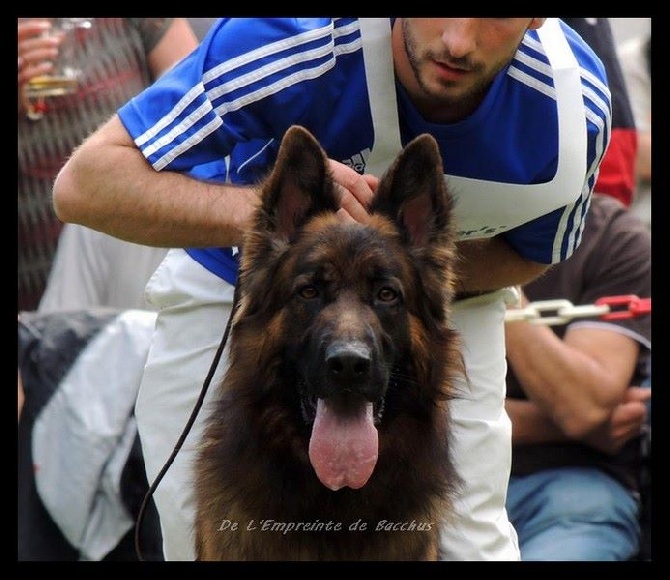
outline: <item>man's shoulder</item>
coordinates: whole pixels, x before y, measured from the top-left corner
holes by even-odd
[[[281,56],[285,50],[298,45],[308,49],[318,42],[320,38],[339,37],[358,29],[353,18],[326,18],[322,17],[310,18],[235,18],[221,18],[212,27],[216,43],[227,41],[234,45],[249,48],[254,46],[263,47],[264,54],[274,54]]]
[[[611,115],[611,96],[606,69],[602,60],[576,31],[559,19],[551,19],[559,22],[546,23],[542,26],[551,26],[551,30],[542,35],[539,30],[528,30],[508,70],[507,78],[525,87],[524,98],[555,99],[556,75],[564,70],[578,68],[584,101],[590,111],[586,118],[597,127],[603,127],[603,122],[598,120]],[[566,41],[569,53],[563,51]],[[574,60],[566,55],[572,53]]]
[[[243,18],[221,18],[212,27],[201,45],[208,63],[213,66],[208,76],[220,78],[229,72],[247,81],[261,74],[266,78],[290,77],[296,75],[301,78],[307,73],[301,71],[313,69],[317,71],[330,69],[327,62],[335,56],[355,53],[361,48],[360,29],[356,19],[347,18]],[[240,81],[234,81],[241,87],[246,86]]]
[[[601,59],[585,39],[573,28],[561,19],[553,19],[558,21],[558,26],[570,49],[580,67],[596,75],[597,78],[603,81],[606,80],[605,68]],[[546,55],[546,48],[542,43],[540,34],[538,30],[532,30],[527,32],[522,43],[519,48],[521,52],[544,61],[548,64],[548,58]],[[547,74],[548,70],[542,71]],[[543,26],[547,26],[546,22]]]
[[[606,82],[607,78],[606,69],[603,61],[592,45],[575,30],[570,26],[561,20],[561,26],[566,39],[575,57],[581,68],[586,70],[597,77],[601,81]],[[613,45],[609,47],[613,50]]]

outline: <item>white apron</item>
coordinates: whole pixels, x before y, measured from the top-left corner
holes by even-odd
[[[455,503],[455,514],[441,526],[441,560],[519,560],[520,556],[515,532],[507,517],[505,502],[511,463],[511,424],[504,408],[506,369],[504,335],[504,317],[507,304],[516,302],[515,292],[510,288],[456,303],[453,310],[453,324],[461,336],[468,380],[458,387],[458,396],[451,404],[454,462],[466,485]],[[559,119],[559,154],[556,174],[551,181],[542,184],[520,185],[445,175],[446,183],[455,200],[455,215],[459,239],[491,236],[511,229],[563,206],[574,203],[581,194],[586,174],[586,124],[579,68],[556,19],[547,19],[538,32],[553,70]],[[401,149],[390,35],[389,18],[375,19],[360,19],[360,23],[375,141],[366,165],[366,172],[381,176]]]
[[[552,67],[558,108],[559,154],[557,172],[552,180],[541,184],[511,184],[450,175],[445,175],[446,182],[455,199],[455,214],[460,239],[491,236],[511,229],[558,208],[575,202],[583,188],[586,172],[586,125],[579,66],[560,28],[558,19],[546,19],[538,33]],[[375,142],[366,164],[366,172],[380,176],[399,152],[401,145],[391,48],[389,19],[362,18],[360,22],[369,95],[375,138]]]

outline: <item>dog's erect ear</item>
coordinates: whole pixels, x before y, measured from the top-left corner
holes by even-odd
[[[410,243],[415,246],[424,246],[438,236],[448,231],[450,224],[452,201],[447,191],[444,179],[441,156],[437,144],[432,136],[424,134],[416,138],[405,147],[382,177],[372,207],[373,213],[383,213],[392,217],[406,234]]]
[[[295,125],[288,129],[282,140],[276,162],[270,175],[264,184],[262,204],[267,221],[264,226],[269,231],[283,234],[290,238],[298,227],[311,215],[322,210],[338,210],[328,166],[326,154],[313,136],[303,127]]]

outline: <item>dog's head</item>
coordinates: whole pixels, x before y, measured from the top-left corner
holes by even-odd
[[[452,202],[444,183],[440,154],[433,137],[420,135],[402,151],[381,180],[366,224],[348,221],[337,216],[338,194],[329,172],[327,156],[313,136],[302,127],[294,126],[285,134],[275,166],[263,186],[262,199],[254,223],[243,244],[240,274],[240,299],[232,335],[241,355],[256,356],[257,384],[269,389],[283,389],[294,405],[309,439],[309,458],[323,484],[333,489],[364,486],[378,459],[378,439],[386,423],[430,416],[437,400],[445,398],[446,367],[452,348],[453,335],[447,324],[454,283],[455,238],[451,222]],[[249,336],[262,336],[261,344],[251,345]]]

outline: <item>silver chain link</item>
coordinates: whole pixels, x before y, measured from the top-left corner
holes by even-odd
[[[576,318],[585,318],[598,317],[609,313],[611,310],[609,305],[589,305],[575,306],[569,300],[563,299],[556,299],[552,300],[538,301],[528,304],[525,308],[511,309],[506,311],[505,320],[506,322],[523,320],[535,325],[557,325],[566,324]]]

